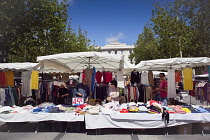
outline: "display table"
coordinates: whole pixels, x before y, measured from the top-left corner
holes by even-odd
[[[138,113],[121,113],[106,115],[105,115],[101,113],[99,115],[95,115],[85,114],[85,119],[86,129],[93,129],[112,128],[118,128],[137,129],[141,129],[160,128],[164,128],[165,124],[162,120],[162,114],[158,114]],[[170,120],[168,125],[167,126],[169,127],[186,124],[192,123],[205,122],[210,122],[210,113],[189,113],[187,114],[170,114]]]
[[[158,114],[138,113],[124,113],[108,114],[104,114],[100,112],[98,115],[84,114],[86,115],[80,115],[73,113],[39,113],[35,114],[31,113],[16,113],[4,114],[0,114],[0,121],[3,122],[11,123],[24,122],[38,122],[37,128],[35,132],[37,132],[41,122],[47,121],[68,122],[84,122],[85,120],[85,129],[93,129],[98,130],[96,129],[111,128],[115,128],[136,129],[143,129],[162,128],[166,127],[165,123],[162,119],[162,114]],[[168,127],[176,126],[185,124],[194,123],[206,122],[210,122],[210,113],[189,113],[185,114],[170,114],[170,120],[168,125],[167,126]],[[10,129],[8,132],[12,129],[10,127]]]
[[[15,123],[22,122],[38,122],[37,125],[35,132],[36,134],[39,128],[42,123],[42,122],[49,121],[66,122],[84,122],[84,115],[80,115],[73,113],[36,113],[38,114],[30,113],[11,113],[9,114],[0,114],[0,121],[2,122],[6,122],[8,124],[9,130],[8,128],[8,133],[10,132],[12,128],[15,124]],[[66,125],[65,132],[67,131],[67,127]]]
[[[74,113],[39,113],[35,114],[31,113],[11,113],[9,114],[0,114],[0,121],[3,122],[32,122],[49,121],[62,121],[71,122],[84,121],[84,115],[78,115]]]
[[[115,114],[110,114],[110,118],[113,120],[130,120],[147,121],[161,121],[162,119],[162,114],[157,114],[141,113],[117,113]],[[175,120],[178,121],[197,121],[210,122],[210,113],[187,113],[185,114],[171,113],[169,118],[170,118],[171,121]]]

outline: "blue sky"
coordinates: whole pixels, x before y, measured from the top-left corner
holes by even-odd
[[[88,39],[95,40],[95,44],[100,46],[104,46],[116,40],[122,43],[129,45],[136,43],[138,36],[138,34],[142,33],[144,27],[151,17],[152,13],[153,3],[160,1],[161,0],[68,0],[69,4],[70,4],[69,9],[69,15],[72,19],[72,29],[78,29],[78,26],[87,31]]]

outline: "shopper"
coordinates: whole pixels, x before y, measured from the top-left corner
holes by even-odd
[[[117,81],[116,80],[112,80],[112,82],[111,80],[109,84],[110,86],[108,92],[108,94],[107,101],[110,102],[119,104],[120,97],[119,92],[119,88],[117,86]]]
[[[160,73],[159,75],[160,79],[160,83],[159,88],[156,88],[157,92],[158,90],[160,94],[160,101],[164,103],[163,104],[165,107],[167,104],[167,96],[168,92],[166,91],[168,91],[168,87],[167,82],[165,78],[165,74],[164,73]]]
[[[67,88],[66,89],[66,84],[63,82],[61,82],[60,84],[60,88],[59,86],[57,97],[58,95],[58,104],[64,104],[65,98],[67,98],[69,96],[69,92]]]
[[[76,97],[83,97],[84,98],[84,102],[87,102],[88,100],[88,98],[90,94],[89,91],[90,93],[89,88],[89,86],[87,84],[88,80],[87,82],[87,78],[84,78],[81,84],[80,82],[77,86],[75,94]]]

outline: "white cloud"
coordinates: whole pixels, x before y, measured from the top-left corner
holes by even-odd
[[[126,37],[122,34],[124,33],[119,32],[118,34],[114,36],[112,34],[111,37],[106,38],[106,43],[111,43],[115,41],[119,41],[121,39]]]

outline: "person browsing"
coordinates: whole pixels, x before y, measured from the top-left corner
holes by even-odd
[[[63,82],[60,83],[60,88],[58,90],[58,95],[57,93],[58,99],[58,104],[64,104],[65,97],[66,99],[69,95],[69,92],[67,88],[66,89],[66,84]]]
[[[83,100],[87,102],[89,95],[89,86],[87,84],[87,78],[84,78],[82,82],[83,83],[79,83],[76,88],[76,92],[75,93],[76,97],[82,97],[85,99]]]
[[[119,104],[120,97],[119,94],[119,88],[117,86],[117,81],[116,80],[112,80],[112,82],[111,80],[109,85],[110,85],[108,92],[108,94],[107,101],[110,102]]]
[[[160,79],[160,83],[159,88],[156,88],[157,91],[159,91],[160,97],[160,101],[164,103],[163,104],[165,107],[167,104],[167,97],[168,91],[167,93],[168,89],[168,84],[165,78],[165,74],[164,73],[160,73],[159,75]]]

